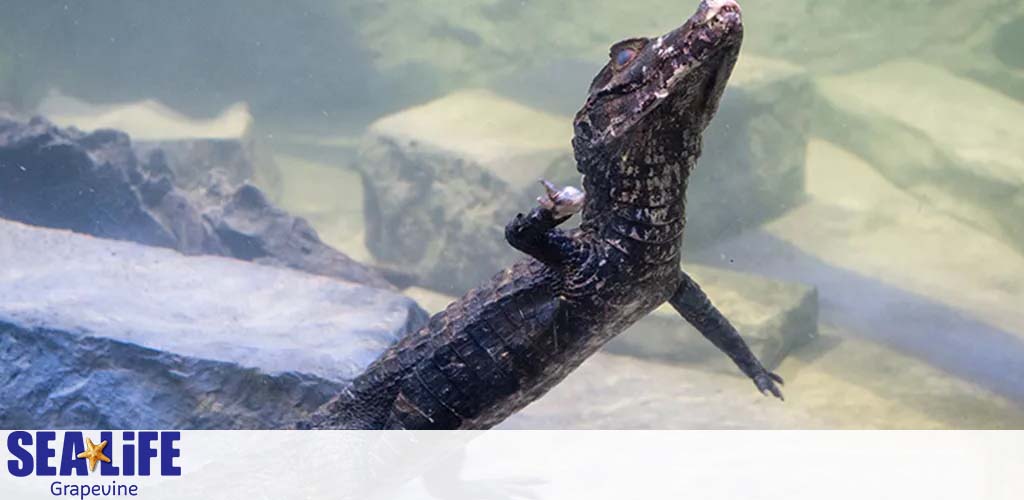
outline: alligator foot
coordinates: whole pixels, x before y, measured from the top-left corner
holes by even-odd
[[[541,178],[540,183],[545,187],[546,195],[538,197],[537,200],[541,207],[551,211],[555,217],[560,219],[569,217],[579,212],[583,207],[585,199],[584,193],[575,187],[569,186],[559,189],[552,183]]]
[[[537,198],[539,205],[527,214],[519,214],[505,227],[505,236],[510,245],[546,264],[560,266],[585,258],[585,250],[581,242],[561,231],[557,227],[583,208],[585,194],[575,187],[558,188],[553,184],[545,180],[540,180],[546,191],[546,195]]]
[[[778,386],[784,383],[781,377],[767,370],[751,351],[746,343],[734,327],[712,303],[696,282],[687,273],[681,272],[682,280],[678,288],[669,300],[670,305],[674,307],[686,321],[692,325],[715,346],[732,359],[742,372],[750,378],[761,393],[767,396],[774,396],[784,401],[783,395]]]
[[[753,377],[753,381],[760,392],[766,396],[773,395],[782,401],[786,400],[776,384],[784,385],[784,380],[777,374],[764,370]]]

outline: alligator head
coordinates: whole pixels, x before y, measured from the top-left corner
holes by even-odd
[[[658,38],[633,38],[616,43],[610,49],[610,60],[594,79],[586,102],[576,116],[573,144],[581,173],[588,174],[588,165],[634,154],[650,156],[651,152],[672,156],[676,154],[695,157],[699,154],[701,134],[714,114],[739,52],[743,30],[739,5],[733,0],[702,0],[697,12],[678,28]]]

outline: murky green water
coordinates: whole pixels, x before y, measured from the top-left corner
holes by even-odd
[[[1024,418],[1024,3],[1014,0],[885,2],[879,1],[746,0],[743,4],[745,37],[741,58],[717,119],[705,136],[706,152],[690,191],[691,205],[685,262],[765,277],[816,297],[808,303],[753,292],[741,281],[724,285],[712,299],[729,304],[751,335],[790,349],[777,370],[788,380],[786,405],[762,400],[714,354],[675,357],[605,353],[509,424],[515,426],[600,427],[717,427],[1022,428]],[[230,138],[252,144],[255,182],[280,206],[309,220],[324,240],[355,259],[416,275],[417,285],[403,291],[432,312],[515,257],[499,238],[504,219],[531,206],[536,176],[577,183],[569,155],[572,117],[612,43],[625,38],[658,35],[683,23],[698,2],[653,0],[317,1],[48,2],[0,0],[0,109],[41,114],[63,126],[120,128],[137,139]],[[790,334],[797,330],[818,334],[812,341]]]

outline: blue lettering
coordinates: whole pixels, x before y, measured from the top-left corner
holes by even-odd
[[[116,453],[116,447],[114,446],[114,442],[112,432],[101,432],[100,439],[109,443],[104,450],[104,454],[112,461],[108,462],[100,462],[100,472],[102,476],[117,476],[120,472],[118,467],[113,464],[117,462]]]
[[[125,476],[135,476],[135,445],[126,443],[123,447],[124,455],[124,460],[122,461],[124,473]],[[134,440],[134,432],[124,432],[124,440],[129,441]]]
[[[21,446],[27,446],[32,444],[32,436],[29,432],[21,431],[10,432],[7,440],[8,450],[17,460],[8,460],[8,470],[14,477],[26,477],[32,473],[34,466],[33,457],[30,451],[26,450]]]
[[[77,459],[78,454],[85,451],[84,439],[81,432],[65,432],[61,457],[60,472],[60,476],[70,476],[73,470],[77,476],[88,476],[88,468],[86,459]]]
[[[150,476],[151,460],[157,456],[157,451],[153,446],[153,442],[158,439],[158,432],[140,432],[138,439],[139,444],[138,459],[138,472],[140,476]]]
[[[161,435],[161,447],[160,451],[161,463],[161,475],[166,476],[181,476],[181,468],[174,465],[174,458],[180,456],[180,450],[175,447],[175,442],[180,440],[180,432],[163,432]]]
[[[124,454],[124,458],[122,462],[123,471],[123,475],[128,476],[133,476],[136,474],[135,467],[135,446],[126,444],[123,448]]]
[[[54,449],[50,447],[50,443],[56,439],[56,433],[51,431],[36,433],[36,458],[37,462],[36,467],[36,474],[40,476],[55,476],[57,472],[56,468],[50,465],[49,459],[55,457],[56,453]]]

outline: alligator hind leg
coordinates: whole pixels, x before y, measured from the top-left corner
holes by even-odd
[[[542,180],[546,193],[537,199],[540,206],[536,207],[528,215],[519,214],[505,227],[505,236],[510,245],[546,264],[556,266],[563,265],[582,255],[584,249],[580,241],[555,228],[583,208],[584,194],[576,188],[570,187],[559,189],[546,180]]]
[[[783,384],[783,379],[777,375],[766,370],[734,327],[711,302],[705,293],[691,277],[683,271],[681,283],[669,302],[682,316],[688,322],[719,349],[730,357],[743,373],[752,379],[759,391],[766,395],[770,394],[784,400],[782,393],[776,384]]]

